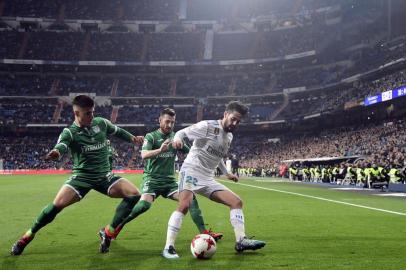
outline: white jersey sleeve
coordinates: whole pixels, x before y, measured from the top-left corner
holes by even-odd
[[[229,173],[231,173],[231,169],[229,172],[227,165],[225,164],[223,159],[221,159],[219,163],[218,167],[224,176],[225,175]]]
[[[208,129],[208,125],[207,121],[202,121],[193,125],[178,131],[174,137],[174,141],[175,139],[179,139],[183,140],[186,136],[189,140],[193,141],[193,140],[206,137]]]

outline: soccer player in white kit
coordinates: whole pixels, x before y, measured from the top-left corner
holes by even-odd
[[[246,106],[237,101],[233,101],[226,105],[226,110],[221,120],[216,120],[202,121],[177,132],[173,140],[172,145],[175,149],[181,149],[183,146],[183,139],[186,138],[193,140],[193,144],[181,168],[179,176],[179,201],[177,209],[173,212],[169,220],[168,224],[166,244],[162,254],[166,259],[178,259],[179,257],[174,247],[176,238],[181,226],[183,218],[187,213],[194,194],[195,193],[202,195],[216,202],[227,205],[230,209],[230,220],[235,232],[236,241],[235,248],[237,252],[241,252],[245,250],[255,250],[265,246],[265,242],[246,237],[244,222],[244,215],[242,209],[243,204],[240,198],[225,186],[217,182],[214,178],[214,172],[217,166],[228,179],[237,182],[239,177],[228,172],[224,163],[223,159],[227,154],[233,137],[232,133],[248,110]]]

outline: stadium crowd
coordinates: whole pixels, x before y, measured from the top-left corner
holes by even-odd
[[[376,167],[385,169],[387,179],[392,169],[401,171],[405,165],[406,146],[405,119],[391,123],[334,129],[311,135],[282,136],[279,141],[270,141],[267,134],[243,136],[238,136],[231,153],[239,157],[242,173],[255,175],[276,174],[283,160],[329,157],[361,156],[362,160],[355,165],[344,164],[344,170],[350,166],[355,169],[368,169]],[[363,98],[368,95],[404,86],[406,82],[404,69],[370,82],[362,80],[349,89],[318,94],[311,94],[299,99],[295,94],[286,109],[287,113],[282,112],[280,117],[290,117],[312,113],[316,110],[327,109],[339,109],[346,101]],[[41,157],[52,147],[54,138],[43,136],[35,137],[23,136],[2,139],[1,149],[4,169],[70,168],[71,165],[66,158],[57,163],[45,163]],[[3,98],[1,103],[0,122],[2,126],[31,123],[51,123],[58,103],[58,98],[12,99]],[[152,126],[156,124],[156,116],[165,100],[158,100],[158,103],[146,104],[140,99],[127,99],[117,105],[117,123],[146,123]],[[201,119],[216,119],[221,117],[226,99],[214,98],[188,101],[183,105],[174,103],[178,116],[177,123],[194,123],[198,118],[197,103],[203,108]],[[247,121],[252,122],[270,120],[271,113],[283,103],[282,95],[278,97],[260,95],[242,98],[243,102],[250,104],[250,112]],[[134,148],[125,144],[113,141],[116,168],[139,168],[143,166],[142,161]],[[96,114],[109,119],[113,114],[113,104],[96,107]],[[71,123],[72,119],[70,106],[64,106],[58,123]],[[305,179],[324,179],[322,172],[330,173],[328,179],[332,180],[332,167],[317,167],[321,171]],[[66,87],[78,87],[78,82],[71,84],[61,80],[60,84]],[[366,179],[354,172],[352,179]],[[38,88],[42,81],[36,81],[31,87]],[[18,80],[18,82],[29,87],[29,81]],[[192,106],[184,106],[190,102],[198,102]],[[20,141],[25,147],[19,147]],[[4,84],[10,83],[6,79]]]
[[[115,79],[111,77],[98,76],[88,77],[47,77],[3,75],[0,84],[0,93],[9,94],[0,100],[0,122],[4,125],[24,125],[28,123],[51,123],[58,107],[58,98],[38,97],[34,99],[30,95],[65,95],[69,93],[94,92],[103,96],[111,94]],[[318,113],[331,112],[344,109],[345,102],[361,102],[368,96],[406,86],[406,70],[401,70],[382,77],[371,82],[367,80],[361,80],[354,83],[353,87],[331,91],[319,91],[296,93],[289,94],[289,104],[272,120],[273,113],[283,105],[283,95],[265,95],[239,96],[241,100],[249,105],[250,111],[247,122],[265,121],[297,118]],[[226,96],[240,94],[239,89],[267,89],[269,81],[262,74],[257,77],[246,76],[232,81],[219,78],[211,80],[203,80],[203,77],[182,77],[178,82],[176,93],[187,95],[187,89],[201,89],[198,96],[204,92],[203,88],[209,89],[213,88],[213,93],[221,93]],[[112,100],[108,105],[96,107],[96,113],[108,119],[112,116],[113,106],[117,107],[118,123],[149,123],[155,120],[159,105],[162,105],[163,100],[157,99],[155,103],[151,103],[135,98],[127,100],[128,102],[132,100],[138,102],[123,104],[109,97],[108,100]],[[171,107],[178,106],[178,121],[190,123],[195,122],[198,117],[197,106],[199,102],[204,110],[200,119],[209,119],[216,118],[222,115],[223,105],[226,101],[212,97],[209,102],[206,98],[196,97],[191,100],[174,99],[168,103]],[[146,96],[163,95],[170,87],[169,79],[137,76],[135,77],[122,77],[118,78],[117,94],[121,96]],[[71,123],[71,110],[69,106],[64,106],[59,118],[55,119],[54,123]],[[22,97],[18,99],[6,97],[18,94]],[[226,92],[222,91],[223,87],[229,88]],[[205,92],[210,94],[212,89]],[[153,91],[157,89],[158,93],[148,91]],[[149,118],[145,115],[154,116]]]
[[[231,152],[240,158],[240,167],[246,169],[242,172],[253,174],[259,176],[264,173],[278,171],[281,164],[298,164],[300,163],[293,160],[301,160],[330,157],[358,157],[360,161],[353,164],[336,162],[334,166],[341,167],[344,169],[350,167],[354,168],[354,179],[358,176],[355,172],[356,168],[368,168],[379,167],[386,170],[386,177],[392,168],[400,171],[404,171],[406,167],[405,156],[406,158],[406,134],[403,132],[406,127],[405,119],[384,124],[341,128],[322,132],[318,134],[309,135],[300,137],[282,137],[278,142],[268,140],[266,135],[247,137],[242,136],[236,140],[240,142],[235,145]],[[333,165],[317,165],[318,163],[313,161],[311,165],[306,166],[320,169],[320,174],[322,168],[333,168]],[[334,179],[324,179],[321,174],[314,178],[332,181]],[[406,180],[405,174],[398,180]],[[296,167],[302,167],[305,166],[301,164]],[[342,181],[345,176],[345,172],[341,179]],[[309,175],[307,180],[311,180]]]
[[[1,155],[0,157],[3,161],[3,169],[8,170],[41,169],[72,169],[72,162],[69,153],[56,162],[44,160],[45,155],[49,152],[56,143],[57,138],[57,134],[52,135],[48,134],[44,134],[42,135],[30,135],[10,136],[0,137],[0,151]],[[134,168],[138,168],[142,167],[142,161],[140,156],[138,155],[139,151],[138,147],[121,141],[112,137],[111,146],[112,144],[113,169],[125,169],[130,165]]]
[[[361,184],[365,184],[365,176],[358,175],[356,169],[382,168],[381,177],[372,179],[383,181],[390,176],[391,169],[398,171],[398,181],[405,181],[403,174],[406,164],[406,135],[403,131],[406,127],[406,121],[404,119],[382,124],[373,124],[355,127],[353,126],[324,131],[317,134],[307,135],[288,135],[282,136],[277,140],[271,140],[266,133],[252,135],[242,133],[237,135],[229,154],[239,157],[240,174],[261,176],[268,175],[279,175],[281,165],[288,164],[300,164],[291,161],[298,159],[302,160],[318,158],[333,157],[348,158],[357,156],[358,160],[355,164],[345,163],[323,166],[315,165],[294,165],[301,172],[290,172],[292,179],[301,175],[301,180],[330,181],[344,180],[347,175],[347,170],[353,170],[352,178],[347,178],[355,183],[359,180]],[[72,165],[66,157],[55,163],[47,163],[42,159],[55,142],[55,135],[25,136],[11,138],[5,137],[1,139],[0,151],[2,155],[4,169],[34,169],[57,168],[70,169]],[[139,154],[139,149],[126,143],[113,139],[111,143],[113,147],[114,168],[118,169],[129,168],[142,168],[143,164]],[[303,168],[318,168],[314,174],[303,174]],[[337,167],[341,170],[335,172],[336,176],[332,174],[333,167]]]

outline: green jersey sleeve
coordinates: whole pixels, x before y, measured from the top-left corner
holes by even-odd
[[[106,125],[106,129],[107,135],[113,135],[116,137],[128,142],[132,142],[132,139],[133,135],[127,131],[111,123],[112,122],[108,120],[103,118],[103,122],[104,121]]]
[[[142,146],[142,150],[152,150],[154,140],[152,135],[149,133],[145,136],[144,141]]]
[[[67,152],[70,144],[71,143],[73,139],[73,135],[71,131],[67,128],[64,128],[60,135],[59,136],[57,143],[54,147],[54,149],[58,150],[61,155]]]

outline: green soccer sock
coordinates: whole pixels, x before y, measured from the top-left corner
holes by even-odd
[[[193,221],[197,227],[199,231],[199,232],[203,232],[206,229],[205,226],[204,220],[202,214],[195,196],[194,196],[192,201],[190,205],[190,214]]]
[[[140,195],[137,195],[133,196],[124,198],[118,206],[117,206],[115,214],[111,223],[110,224],[110,232],[114,232],[114,229],[123,222],[123,221],[131,212],[134,207],[140,199],[141,197]]]
[[[37,232],[43,227],[47,225],[48,223],[52,222],[55,217],[60,211],[53,203],[50,203],[43,209],[31,228],[27,233],[29,232],[31,235],[36,233]]]
[[[140,200],[134,207],[131,212],[123,221],[120,225],[122,227],[129,222],[134,219],[141,214],[149,210],[152,204],[149,202],[142,200]]]

